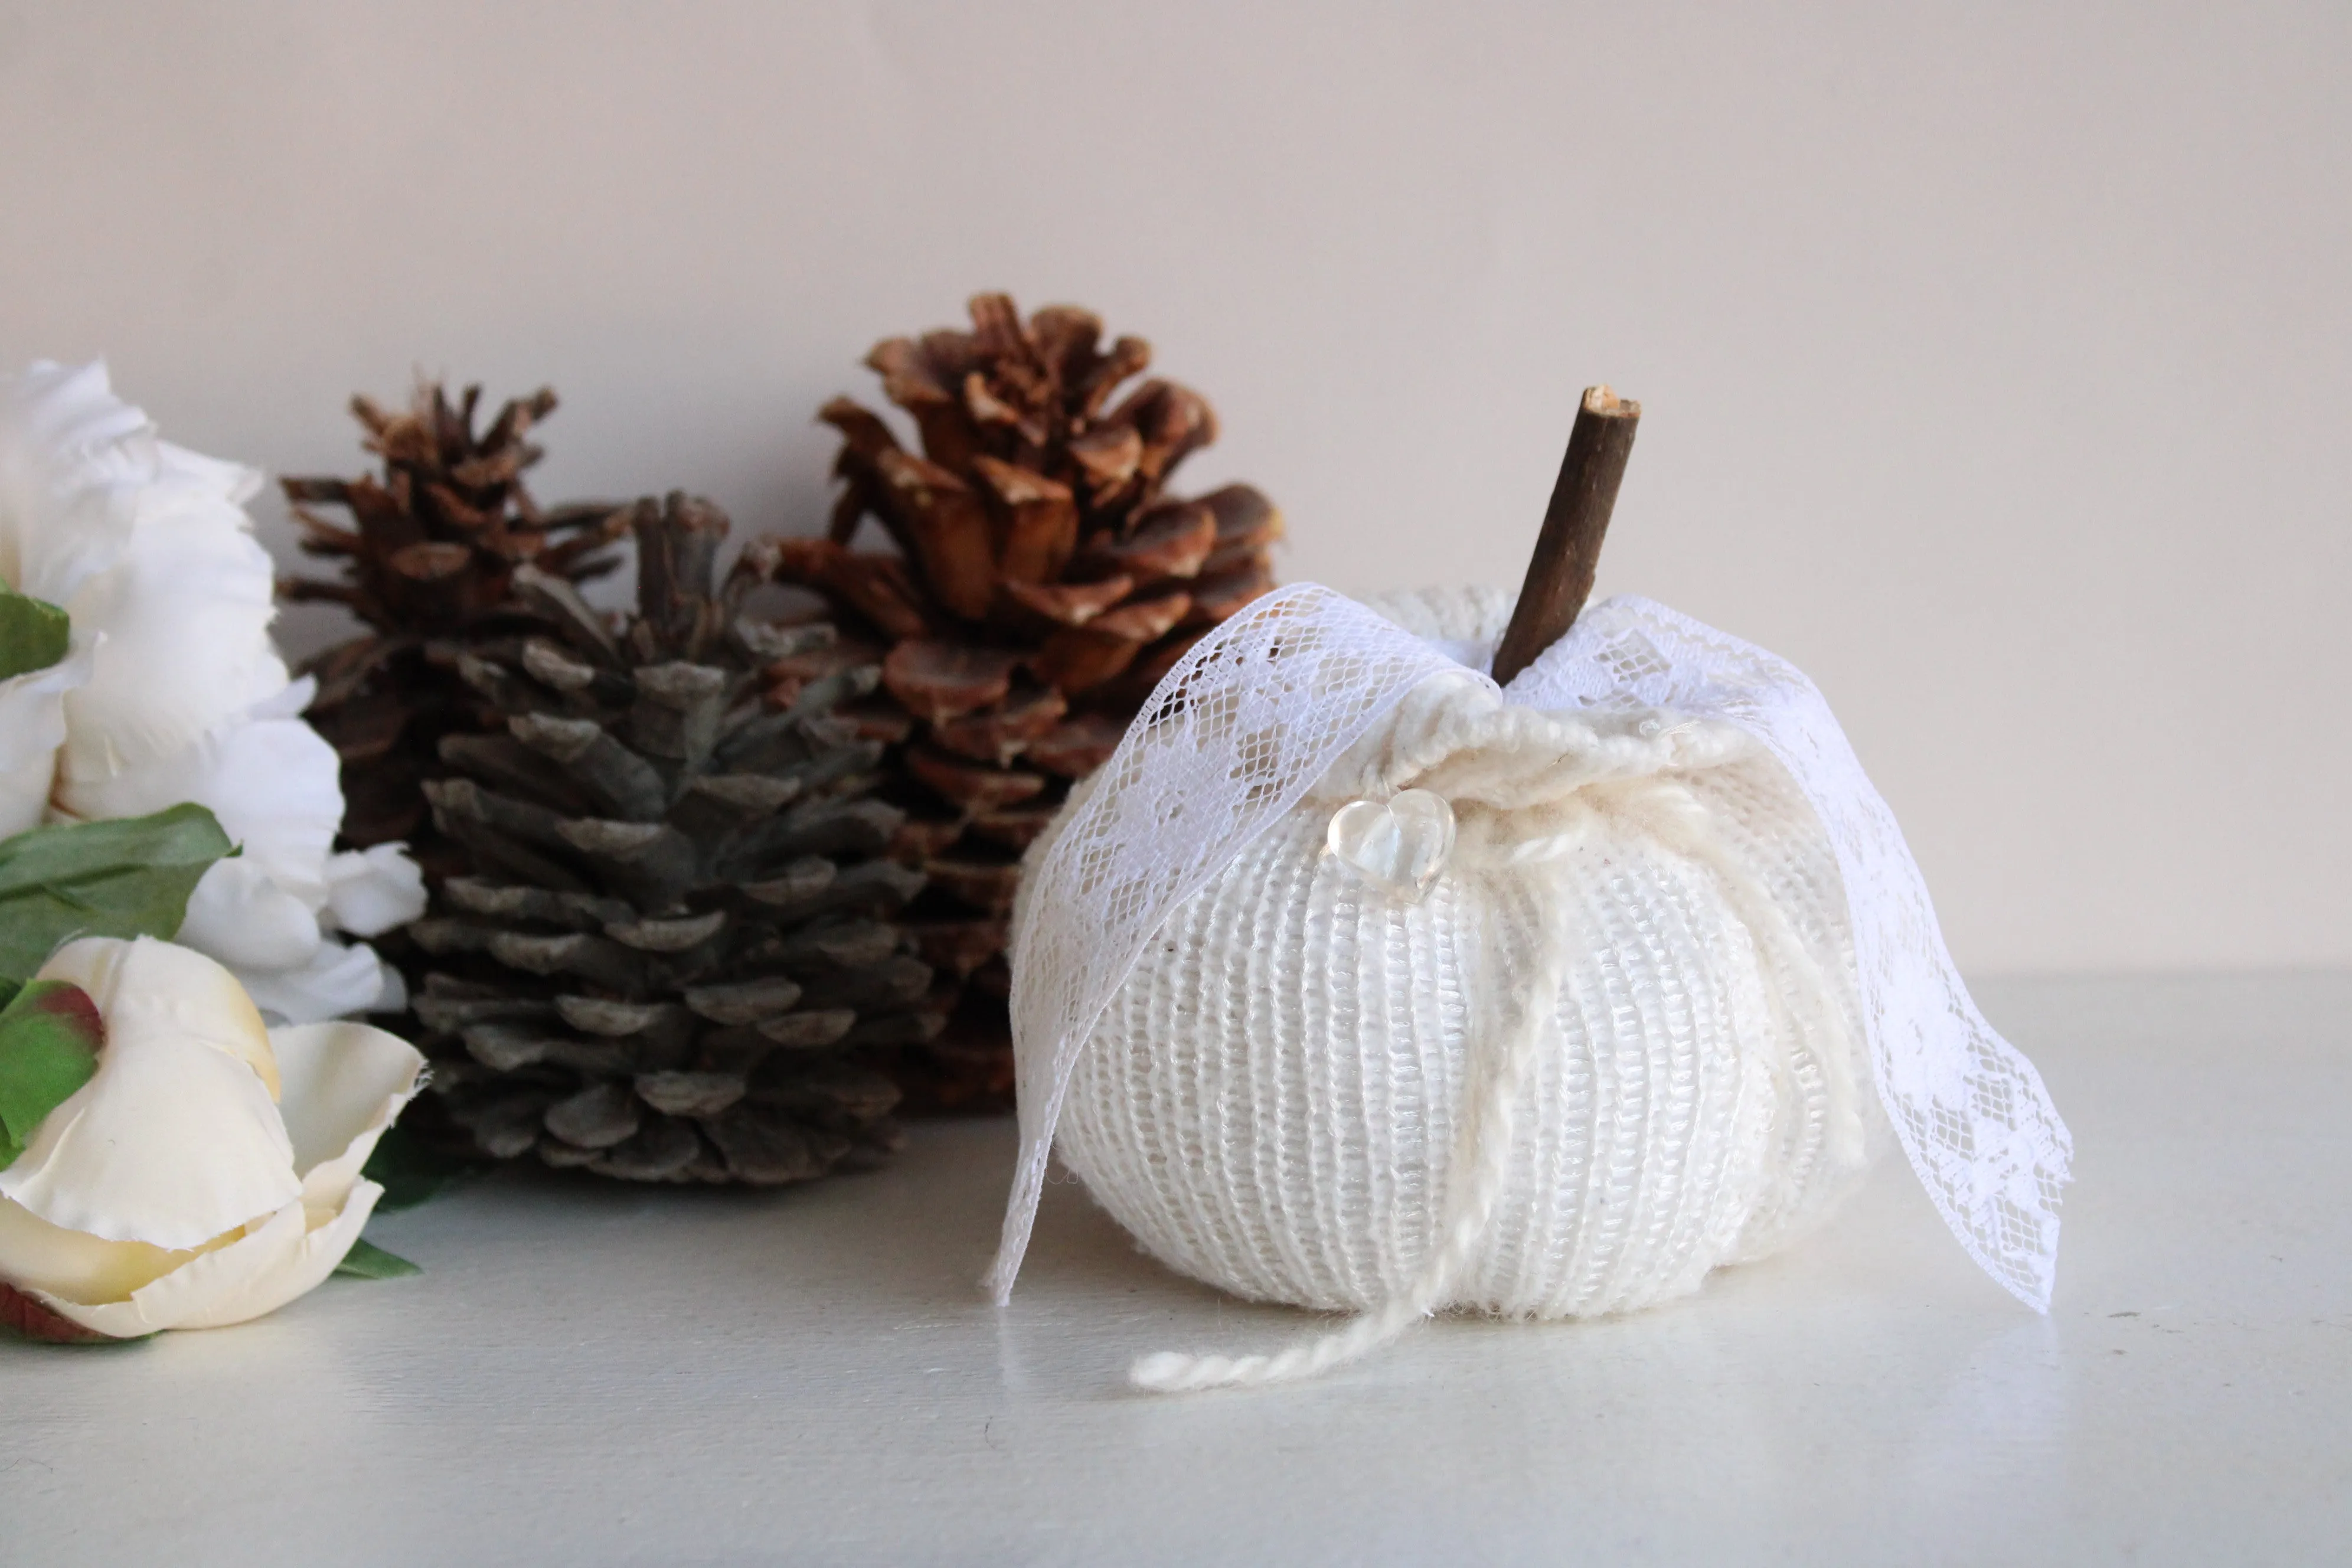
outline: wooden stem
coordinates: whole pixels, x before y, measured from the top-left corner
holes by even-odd
[[[1495,658],[1492,673],[1497,683],[1507,683],[1570,628],[1592,588],[1601,545],[1634,439],[1641,405],[1620,398],[1603,384],[1585,392],[1518,600]]]

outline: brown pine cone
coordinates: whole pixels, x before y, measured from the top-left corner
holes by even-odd
[[[423,383],[406,412],[389,412],[362,395],[350,406],[363,427],[362,446],[382,460],[382,474],[352,478],[286,478],[281,482],[309,553],[348,563],[340,581],[285,578],[279,590],[289,601],[344,604],[367,626],[364,634],[316,655],[303,667],[320,685],[307,716],[342,757],[347,811],[342,837],[355,847],[408,838],[430,872],[444,851],[427,820],[422,782],[443,775],[436,750],[442,735],[472,727],[478,704],[457,674],[457,657],[475,641],[511,632],[511,579],[524,563],[576,584],[613,570],[618,558],[603,548],[626,532],[627,515],[601,503],[541,510],[522,479],[544,454],[527,437],[557,405],[550,388],[505,404],[483,430],[474,428],[481,388],[470,385],[454,406],[437,384]],[[334,523],[317,509],[345,508],[353,526]]]
[[[845,633],[838,647],[774,665],[772,701],[856,662],[880,659],[884,689],[854,711],[869,736],[887,742],[892,799],[910,810],[899,853],[926,870],[929,889],[907,915],[929,962],[964,984],[952,1023],[938,1040],[903,1051],[898,1071],[914,1110],[1009,1104],[1012,1083],[1003,947],[1021,855],[1078,780],[1107,758],[1154,685],[1204,633],[1274,586],[1268,550],[1283,531],[1280,512],[1255,488],[1235,484],[1189,500],[1165,491],[1174,468],[1217,434],[1211,406],[1190,388],[1152,377],[1113,397],[1150,363],[1149,344],[1132,336],[1102,346],[1100,319],[1075,306],[1047,306],[1024,321],[1008,296],[984,293],[970,301],[973,330],[885,340],[866,357],[887,397],[912,416],[923,455],[906,450],[881,417],[846,397],[831,400],[819,416],[845,437],[835,471],[845,482],[826,539],[759,541],[777,580],[817,591]],[[851,542],[866,516],[877,520],[896,551],[856,551]]]

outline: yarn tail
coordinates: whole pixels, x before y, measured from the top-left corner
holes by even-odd
[[[1138,1388],[1159,1393],[1186,1393],[1218,1387],[1255,1386],[1310,1377],[1373,1352],[1396,1339],[1424,1312],[1416,1300],[1423,1292],[1416,1289],[1412,1297],[1358,1318],[1342,1329],[1302,1342],[1278,1353],[1234,1357],[1165,1352],[1140,1357],[1130,1369],[1129,1381]]]
[[[1184,1394],[1222,1387],[1258,1386],[1311,1377],[1381,1349],[1449,1301],[1486,1235],[1507,1183],[1517,1108],[1565,977],[1548,900],[1533,881],[1499,872],[1494,879],[1499,906],[1515,890],[1529,907],[1518,938],[1536,952],[1535,977],[1525,991],[1500,1059],[1492,1062],[1458,1131],[1452,1169],[1470,1172],[1470,1181],[1454,1184],[1440,1245],[1407,1294],[1336,1330],[1275,1353],[1234,1357],[1165,1352],[1141,1357],[1130,1367],[1129,1382],[1140,1390]],[[1488,961],[1502,969],[1507,922],[1497,919],[1488,935]]]

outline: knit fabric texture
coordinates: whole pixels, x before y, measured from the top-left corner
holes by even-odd
[[[1424,684],[1279,821],[1175,911],[1118,991],[1080,1057],[1061,1116],[1058,1150],[1097,1201],[1169,1266],[1242,1296],[1328,1310],[1372,1310],[1411,1290],[1436,1245],[1478,1033],[1522,1003],[1516,992],[1557,948],[1548,1035],[1522,1092],[1500,1200],[1447,1305],[1540,1318],[1622,1311],[1692,1290],[1716,1265],[1767,1253],[1827,1214],[1885,1138],[1860,1050],[1843,889],[1821,825],[1778,764],[1739,731],[1721,723],[1660,724],[1653,715],[1557,716],[1508,706],[1490,688]],[[1390,897],[1325,851],[1326,825],[1339,805],[1412,786],[1447,796],[1462,826],[1451,873],[1418,905]],[[1725,852],[1780,917],[1759,942],[1717,867],[1671,849],[1636,811],[1611,809],[1670,772],[1728,837]],[[1466,651],[1491,649],[1508,603],[1467,593],[1372,605],[1412,631]],[[1463,874],[1573,825],[1573,847],[1516,872]],[[1833,1108],[1853,1124],[1843,1142],[1832,1139]]]

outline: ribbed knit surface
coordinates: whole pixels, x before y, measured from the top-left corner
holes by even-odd
[[[1108,1211],[1170,1266],[1242,1296],[1329,1310],[1370,1310],[1406,1295],[1437,1243],[1464,1099],[1482,1037],[1503,1026],[1531,974],[1560,975],[1533,1071],[1519,1091],[1504,1192],[1453,1303],[1512,1315],[1556,1317],[1625,1310],[1692,1290],[1711,1268],[1769,1251],[1827,1213],[1885,1137],[1862,1047],[1843,890],[1822,827],[1779,764],[1737,737],[1653,742],[1630,716],[1617,733],[1439,692],[1406,703],[1314,793],[1177,910],[1117,993],[1078,1059],[1058,1127],[1058,1152]],[[1441,788],[1463,816],[1465,875],[1447,875],[1419,905],[1381,892],[1323,848],[1330,814],[1349,797],[1409,786]],[[1497,595],[1421,596],[1387,613],[1420,635],[1474,644],[1499,634]],[[1510,838],[1579,823],[1573,847],[1538,864],[1470,875]],[[1700,851],[1654,827],[1653,796],[1702,806],[1709,835]],[[1546,929],[1528,929],[1531,891]]]

